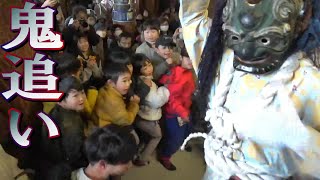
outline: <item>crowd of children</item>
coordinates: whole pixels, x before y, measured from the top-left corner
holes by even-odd
[[[178,42],[183,42],[180,29],[172,30],[171,25],[176,23],[177,18],[170,18],[175,12],[166,11],[158,18],[143,19],[141,15],[137,19],[137,31],[142,33],[126,32],[124,27],[115,24],[111,26],[105,19],[92,16],[87,14],[87,7],[76,5],[73,9],[71,17],[67,18],[62,31],[65,47],[63,52],[50,52],[49,56],[57,62],[56,73],[60,78],[59,89],[64,95],[60,102],[44,102],[44,111],[49,114],[59,129],[60,137],[49,139],[46,127],[42,127],[41,148],[41,165],[36,171],[35,179],[79,179],[117,179],[130,168],[132,161],[135,166],[144,166],[149,164],[153,153],[157,152],[159,162],[168,170],[176,170],[170,159],[182,144],[184,138],[190,133],[191,125],[190,121],[191,117],[190,112],[192,96],[195,90],[195,81],[191,62],[185,49]]]

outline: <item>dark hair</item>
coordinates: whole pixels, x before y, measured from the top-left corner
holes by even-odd
[[[320,30],[319,23],[320,15],[320,5],[318,1],[316,0],[308,0],[310,1],[305,1],[305,17],[301,21],[297,23],[297,26],[301,26],[300,28],[302,32],[298,38],[296,42],[296,51],[302,50],[303,51],[309,53],[313,50],[320,47]],[[304,23],[305,23],[308,22],[308,27],[307,25],[306,29],[302,29]]]
[[[62,100],[63,100],[68,97],[69,94],[71,90],[82,91],[84,89],[82,85],[80,80],[77,78],[73,76],[69,75],[70,76],[67,76],[61,79],[61,81],[59,83],[59,91],[64,92],[64,96]]]
[[[123,30],[124,29],[122,25],[117,24],[113,24],[111,28],[112,34],[114,33],[117,28],[119,28]]]
[[[76,44],[81,38],[86,38],[89,43],[89,38],[87,33],[77,33],[77,35],[75,36],[75,40]]]
[[[142,31],[144,31],[148,29],[156,30],[160,30],[160,23],[158,19],[148,19],[144,21],[142,27]]]
[[[88,19],[90,17],[94,18],[95,21],[97,21],[97,19],[95,15],[90,14],[89,16],[88,14]]]
[[[126,32],[122,32],[119,36],[118,42],[119,40],[120,42],[121,38],[131,38],[132,40],[132,35],[130,33]]]
[[[130,72],[126,65],[118,63],[109,63],[104,69],[104,77],[106,81],[109,80],[111,80],[116,83],[118,80],[119,76],[125,73],[129,73],[130,75]]]
[[[161,36],[157,39],[157,40],[155,44],[156,49],[157,48],[161,45],[161,46],[168,47],[172,49],[174,46],[175,48],[175,43],[173,41],[172,37],[165,35]]]
[[[87,11],[85,7],[81,5],[77,5],[73,7],[72,10],[72,15],[73,19],[76,19],[76,15],[80,12],[85,12],[83,13],[87,14]]]
[[[165,22],[168,22],[168,26],[169,24],[169,19],[165,17],[162,17],[159,19],[160,23],[161,24]]]
[[[113,51],[115,52],[111,52],[108,57],[108,62],[113,63],[117,63],[127,65],[131,64],[132,62],[131,58],[129,54],[123,51]]]
[[[78,72],[81,68],[81,61],[74,56],[73,54],[65,52],[66,53],[60,54],[58,54],[55,58],[55,59],[58,63],[57,67],[56,68],[56,73],[59,77],[63,77],[65,76],[74,74]]]
[[[189,55],[185,47],[181,49],[181,53],[180,53],[182,57],[188,57],[189,59]]]
[[[141,53],[136,53],[138,54],[134,54],[132,58],[133,62],[132,64],[133,66],[133,70],[135,77],[137,77],[141,75],[141,73],[140,72],[142,67],[145,66],[146,62],[147,62],[151,63],[150,59],[145,55]]]
[[[99,161],[102,160],[109,164],[114,165],[125,164],[133,160],[134,156],[137,152],[137,146],[135,140],[133,136],[130,132],[128,128],[123,127],[116,125],[110,125],[100,128],[93,132],[87,139],[85,143],[85,147],[87,158],[90,164],[94,164]]]
[[[107,26],[105,24],[97,22],[94,26],[95,31],[107,31]]]
[[[200,97],[200,102],[199,106],[202,111],[200,112],[200,116],[205,117],[205,113],[208,107],[209,98],[209,94],[217,72],[218,64],[222,57],[223,53],[223,48],[224,48],[222,40],[223,36],[222,24],[223,24],[222,16],[223,12],[223,8],[225,7],[226,1],[219,1],[221,0],[215,2],[214,12],[215,12],[210,32],[201,58],[202,59],[199,65],[199,70],[198,74],[199,86],[200,93],[196,94]]]

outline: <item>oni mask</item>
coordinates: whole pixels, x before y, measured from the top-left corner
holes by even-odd
[[[223,13],[223,22],[224,40],[227,47],[233,49],[235,54],[234,65],[235,69],[255,74],[263,74],[274,71],[280,67],[286,58],[286,55],[292,46],[294,40],[297,36],[297,29],[296,25],[303,15],[304,9],[304,0],[227,0],[227,3]]]

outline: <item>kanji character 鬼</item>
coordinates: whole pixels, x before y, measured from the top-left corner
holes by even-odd
[[[36,5],[33,3],[25,2],[24,9],[12,8],[11,19],[11,30],[15,31],[20,30],[19,33],[14,40],[2,46],[3,49],[7,51],[13,49],[17,47],[25,41],[29,33],[29,40],[30,46],[36,50],[58,50],[62,49],[64,45],[61,39],[61,34],[52,32],[53,26],[54,10],[48,7],[44,8],[32,8]]]

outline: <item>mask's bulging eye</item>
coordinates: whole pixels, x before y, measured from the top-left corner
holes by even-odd
[[[232,35],[231,38],[231,40],[235,41],[239,41],[239,37],[238,36]]]
[[[262,0],[248,0],[246,1],[250,4],[257,4]]]
[[[266,45],[270,44],[270,39],[265,37],[264,37],[260,39],[260,43],[264,44],[262,45]]]

